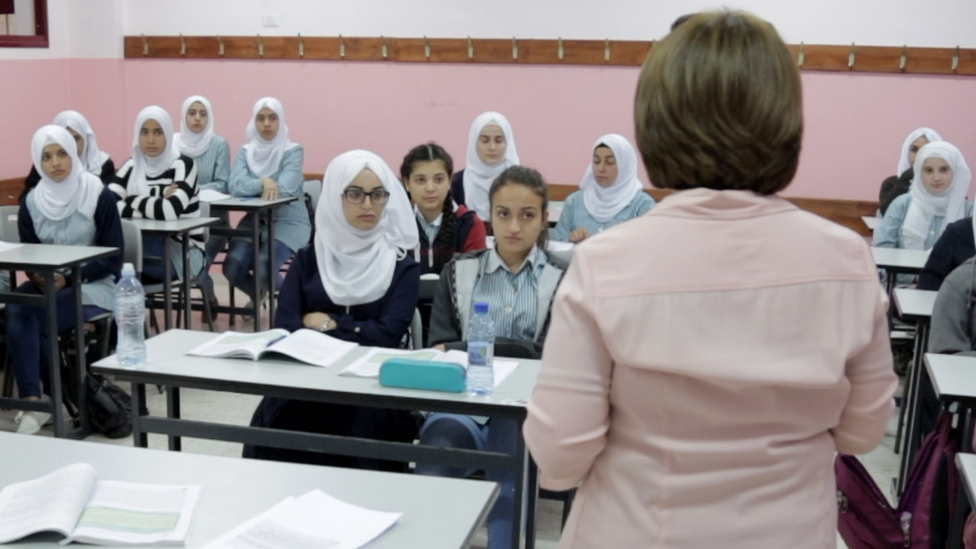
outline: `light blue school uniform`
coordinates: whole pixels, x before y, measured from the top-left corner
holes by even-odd
[[[903,248],[903,224],[912,200],[910,193],[906,193],[892,201],[880,225],[875,229],[873,237],[873,245],[877,247],[894,248]],[[933,216],[931,222],[928,235],[925,242],[925,249],[928,250],[932,248],[940,235],[944,221],[944,216]],[[965,207],[966,217],[971,217],[973,213],[973,203],[967,200]]]
[[[586,228],[591,236],[608,228],[642,215],[651,209],[656,203],[652,197],[643,191],[638,193],[631,202],[607,222],[600,222],[593,218],[585,206],[583,195],[583,191],[575,191],[566,200],[558,222],[552,234],[552,239],[556,241],[568,241],[571,233],[578,228]]]

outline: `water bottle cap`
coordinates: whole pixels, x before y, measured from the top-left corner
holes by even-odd
[[[135,271],[133,263],[123,263],[122,274],[124,276],[135,276]]]
[[[475,314],[487,314],[489,310],[489,305],[487,302],[479,301],[474,303],[474,310]]]

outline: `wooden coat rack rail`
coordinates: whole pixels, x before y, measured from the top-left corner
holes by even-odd
[[[181,36],[125,36],[124,41],[124,58],[182,59],[335,60],[394,62],[487,63],[612,66],[640,66],[654,42],[609,40],[435,38],[271,36]],[[954,75],[976,76],[976,49],[866,46],[807,45],[802,44],[789,46],[801,70],[848,72]]]

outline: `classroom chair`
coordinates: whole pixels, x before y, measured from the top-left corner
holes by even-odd
[[[425,348],[423,335],[424,333],[421,315],[419,309],[415,309],[414,315],[409,328],[408,333],[411,343],[412,349],[417,350]]]

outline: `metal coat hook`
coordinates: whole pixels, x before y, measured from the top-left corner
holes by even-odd
[[[430,44],[428,39],[425,35],[424,38],[424,52],[425,58],[429,60],[431,55],[431,51]]]
[[[219,46],[219,50],[218,52],[221,57],[223,57],[225,53],[225,48],[224,43],[221,37],[217,36]]]
[[[557,55],[559,60],[562,61],[564,58],[564,52],[565,52],[562,39],[559,36],[558,40]]]
[[[344,59],[346,51],[345,50],[345,45],[344,40],[341,34],[339,35],[340,47],[340,58]]]
[[[954,72],[958,71],[959,64],[960,58],[960,48],[957,44],[953,57],[952,62],[952,67],[951,67]]]
[[[852,44],[848,59],[848,65],[849,69],[853,69],[856,59],[856,48],[855,43],[852,42]]]
[[[798,54],[798,59],[797,63],[799,68],[802,68],[805,62],[805,44],[801,41]]]
[[[474,47],[473,42],[470,36],[469,35],[467,39],[468,57],[471,60],[475,59],[474,58]]]
[[[610,42],[608,38],[605,40],[604,57],[606,62],[609,62],[611,57],[611,51]]]
[[[258,51],[259,57],[263,58],[264,52],[264,47],[263,40],[260,35],[260,34],[257,35],[258,47]]]
[[[181,56],[185,57],[186,53],[186,45],[185,40],[182,34],[179,35],[180,38],[181,46]]]
[[[300,57],[304,58],[305,50],[304,44],[304,40],[302,38],[300,33],[298,33],[299,45],[299,53]]]
[[[382,55],[383,59],[387,59],[388,55],[387,41],[386,41],[385,37],[381,35],[382,45],[381,52],[382,50]]]
[[[519,49],[517,39],[513,36],[512,43],[512,55],[514,60],[517,60],[519,57]]]
[[[143,45],[143,50],[142,52],[145,57],[149,54],[149,49],[148,42],[144,34],[142,35]]]
[[[899,64],[899,68],[901,71],[905,71],[907,63],[907,58],[908,54],[907,49],[907,45],[903,45]]]

